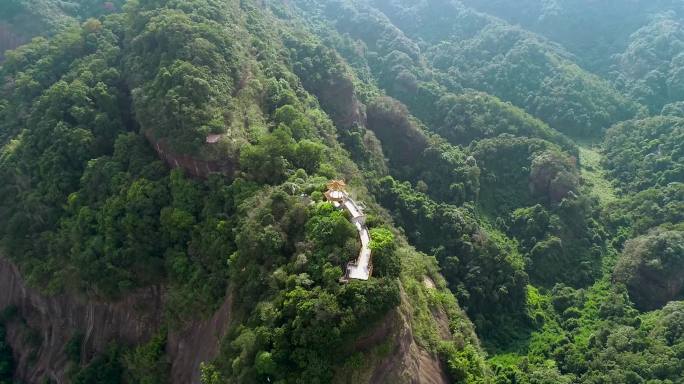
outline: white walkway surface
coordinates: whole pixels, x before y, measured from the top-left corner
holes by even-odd
[[[355,203],[353,200],[351,200],[347,195],[347,199],[344,202],[344,206],[346,210],[350,213],[352,218],[354,221],[358,219],[363,217],[363,215],[360,209]]]
[[[348,273],[348,277],[352,279],[367,280],[370,278],[370,263],[371,259],[370,240],[370,236],[367,228],[357,221],[355,224],[359,233],[362,245],[359,257],[355,263],[349,263],[347,267]]]
[[[337,192],[342,195],[332,195],[334,198],[342,200],[342,205],[334,201],[334,205],[339,208],[342,207],[350,213],[353,223],[358,231],[361,242],[361,248],[358,259],[353,262],[349,262],[347,266],[347,272],[345,277],[346,279],[369,280],[372,271],[371,262],[370,235],[365,223],[365,217],[362,210],[347,193],[341,192]]]

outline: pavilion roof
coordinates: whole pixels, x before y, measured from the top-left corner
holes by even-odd
[[[330,190],[341,191],[345,190],[346,186],[346,183],[342,180],[331,180],[327,185],[328,189]]]

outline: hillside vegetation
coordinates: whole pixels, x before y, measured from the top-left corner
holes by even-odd
[[[113,303],[150,287],[164,292],[158,335],[131,345],[115,340],[104,350],[82,342],[87,329],[70,329],[72,340],[51,342],[43,329],[30,330],[25,340],[5,336],[5,324],[27,323],[16,308],[5,308],[0,319],[0,383],[24,378],[32,368],[13,360],[39,348],[62,348],[65,359],[49,363],[58,378],[75,383],[163,383],[173,380],[169,336],[228,308],[227,330],[208,350],[216,350],[197,373],[203,384],[240,383],[452,382],[457,383],[680,383],[684,378],[684,113],[681,7],[675,1],[631,2],[626,7],[586,1],[507,1],[303,0],[130,0],[126,2],[13,0],[1,9],[0,20],[21,36],[42,36],[3,54],[0,78],[0,253],[18,267],[28,284],[44,294]],[[347,263],[356,259],[361,245],[354,220],[325,198],[328,182],[341,179],[364,211],[372,252],[372,276],[368,281],[344,279]],[[602,37],[589,49],[588,35]]]

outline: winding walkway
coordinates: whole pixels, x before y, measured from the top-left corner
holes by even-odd
[[[328,199],[338,208],[344,208],[351,216],[351,220],[358,232],[361,242],[361,249],[357,260],[348,263],[346,272],[343,281],[348,281],[349,279],[364,280],[368,280],[372,273],[371,253],[370,244],[370,235],[365,223],[365,217],[361,208],[356,203],[346,192],[338,191],[334,191],[327,195]]]

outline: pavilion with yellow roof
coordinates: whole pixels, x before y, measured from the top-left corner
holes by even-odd
[[[373,268],[371,259],[370,238],[370,234],[365,224],[365,216],[362,209],[349,195],[346,190],[346,183],[342,180],[331,180],[327,185],[328,190],[325,193],[325,197],[337,208],[343,209],[348,212],[352,222],[357,230],[361,241],[361,248],[358,258],[354,261],[350,261],[347,265],[346,271],[341,281],[346,282],[352,279],[363,280],[367,280],[371,277]]]
[[[342,180],[331,180],[327,185],[328,190],[324,194],[328,201],[335,202],[340,202],[344,201],[347,197],[346,190],[346,183]]]

